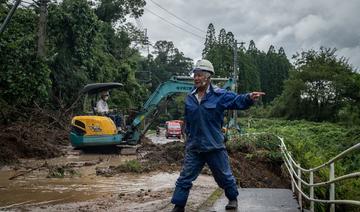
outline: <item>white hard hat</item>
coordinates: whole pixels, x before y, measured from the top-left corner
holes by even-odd
[[[205,59],[200,59],[202,60],[198,60],[195,65],[194,69],[191,71],[194,72],[198,70],[200,70],[208,72],[213,75],[215,74],[215,72],[213,66],[211,62]]]

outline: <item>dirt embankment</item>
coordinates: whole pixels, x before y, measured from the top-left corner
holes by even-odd
[[[66,131],[56,128],[52,128],[39,123],[34,122],[17,122],[7,126],[0,126],[0,165],[10,164],[16,162],[21,158],[36,158],[43,159],[48,158],[57,157],[64,154],[63,147],[69,145],[68,134]]]
[[[268,160],[264,160],[263,158],[253,157],[252,158],[248,157],[246,153],[237,152],[239,153],[229,153],[232,170],[239,186],[243,188],[290,188],[290,183],[282,177],[282,172],[281,167],[282,163],[272,162]]]

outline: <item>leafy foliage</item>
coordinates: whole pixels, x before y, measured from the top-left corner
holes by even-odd
[[[98,5],[95,11],[96,14],[99,18],[101,20],[109,23],[119,21],[124,22],[126,19],[126,15],[132,15],[135,17],[140,17],[143,13],[143,9],[141,9],[145,6],[146,2],[143,0],[97,0],[96,3]]]
[[[250,127],[245,130],[250,133],[256,132],[260,132],[279,135],[283,137],[288,149],[292,154],[297,162],[304,168],[310,168],[318,166],[326,162],[348,148],[358,143],[360,138],[360,126],[347,127],[342,125],[324,122],[320,123],[304,121],[274,120],[276,119],[252,119]],[[337,183],[336,188],[336,199],[349,199],[360,200],[360,181],[354,179]],[[336,162],[335,169],[336,176],[339,176],[357,171],[359,171],[360,161],[360,156],[357,151]],[[327,168],[314,174],[317,181],[327,181],[329,172]],[[328,192],[326,188],[316,189],[315,194],[317,198],[328,198]],[[349,206],[342,206],[338,211],[355,211],[357,210]],[[241,122],[243,126],[248,126],[248,120],[243,119]],[[318,206],[317,211],[328,211]],[[262,140],[260,136],[257,140]]]
[[[117,172],[121,172],[121,173],[125,172],[129,172],[140,173],[144,171],[144,168],[142,164],[137,160],[127,160],[129,161],[125,161],[125,163],[120,165],[115,168]]]
[[[20,8],[13,17],[11,22],[1,36],[0,43],[0,92],[0,98],[9,105],[31,105],[34,101],[41,102],[46,101],[51,83],[49,76],[50,71],[46,63],[36,56],[36,42],[35,30],[37,27],[36,23],[37,15],[32,11]],[[9,10],[10,9],[1,4],[0,7],[0,16],[5,18]],[[3,22],[3,18],[1,18],[0,22]]]
[[[141,34],[130,23],[124,23],[126,15],[140,16],[143,11],[144,1],[101,1],[94,5],[85,0],[65,0],[60,2],[51,1],[48,5],[46,47],[47,51],[44,58],[40,59],[36,57],[37,43],[36,31],[39,19],[38,9],[33,7],[27,8],[18,8],[6,30],[1,36],[0,45],[1,64],[0,71],[1,92],[0,96],[1,104],[14,106],[19,105],[32,107],[35,100],[54,109],[65,109],[71,106],[78,97],[78,92],[86,83],[115,81],[124,83],[125,90],[119,93],[115,92],[111,99],[122,108],[139,106],[147,92],[146,88],[138,83],[135,77],[135,73],[140,55],[137,49],[131,47],[131,42]],[[1,3],[0,8],[1,22],[11,7]],[[106,17],[102,17],[100,13],[108,6],[115,3],[116,7],[111,8],[112,13]],[[120,18],[122,23],[115,28],[111,25]],[[102,21],[103,18],[109,22]]]
[[[61,101],[69,102],[73,101],[76,97],[77,92],[73,92],[80,88],[91,79],[96,80],[99,70],[97,67],[95,55],[93,53],[95,46],[100,25],[95,14],[86,1],[80,0],[72,1],[66,0],[59,4],[51,4],[49,8],[49,20],[48,39],[51,41],[48,55],[52,55],[49,64],[52,70],[51,77],[53,84],[53,95]]]
[[[174,46],[173,42],[169,41],[160,40],[155,43],[153,55],[149,54],[147,60],[140,61],[140,66],[139,71],[144,72],[149,72],[151,75],[151,82],[150,80],[151,85],[150,90],[154,91],[160,83],[164,82],[170,79],[171,76],[180,75],[187,75],[192,67],[192,61],[190,58],[183,56],[185,55]]]
[[[285,84],[285,89],[282,95],[274,102],[273,115],[278,116],[282,116],[291,119],[306,119],[316,121],[336,121],[348,119],[350,123],[360,123],[358,118],[353,117],[360,107],[360,87],[359,74],[353,71],[345,58],[339,58],[335,55],[336,49],[320,48],[319,51],[310,50],[296,55],[295,70],[292,71],[289,79]]]

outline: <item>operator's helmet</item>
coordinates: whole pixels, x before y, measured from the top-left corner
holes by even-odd
[[[194,68],[191,73],[192,74],[196,71],[204,71],[208,72],[212,75],[216,74],[215,73],[213,66],[211,62],[205,59],[202,59],[197,61]]]

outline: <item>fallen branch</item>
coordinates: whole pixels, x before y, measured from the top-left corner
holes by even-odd
[[[31,172],[35,170],[39,169],[43,167],[47,167],[48,165],[46,161],[45,163],[40,166],[33,168],[30,169],[15,175],[9,178],[9,180],[12,180],[17,178],[18,177],[22,176]]]
[[[67,128],[69,127],[66,127],[58,117],[63,117],[63,115],[61,114],[58,116],[54,115],[56,114],[52,114],[48,111],[44,111],[46,110],[42,108],[35,102],[34,103],[40,113],[45,116],[51,118],[51,119],[65,130],[69,129]]]

